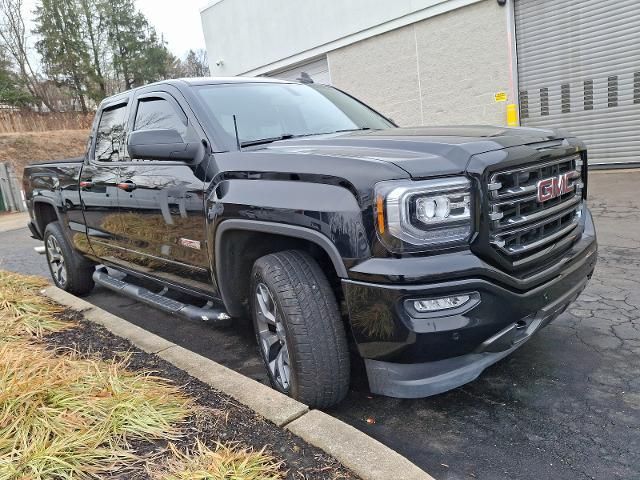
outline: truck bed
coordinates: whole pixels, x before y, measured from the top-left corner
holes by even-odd
[[[52,160],[35,162],[25,166],[25,171],[33,167],[45,166],[50,165],[58,166],[66,163],[73,164],[82,163],[84,159],[83,157],[72,157],[74,158],[69,158],[56,160]]]

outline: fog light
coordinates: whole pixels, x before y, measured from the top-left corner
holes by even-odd
[[[451,296],[434,299],[422,300],[414,300],[414,306],[415,310],[422,313],[427,312],[431,312],[455,308],[459,307],[467,303],[471,297],[470,295],[458,295],[456,296]]]

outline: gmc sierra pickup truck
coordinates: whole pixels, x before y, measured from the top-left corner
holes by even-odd
[[[566,309],[586,286],[596,263],[597,245],[593,222],[587,206],[587,163],[585,147],[578,139],[549,130],[487,126],[398,128],[392,121],[347,94],[332,87],[259,78],[213,78],[161,82],[116,95],[103,101],[97,112],[84,158],[74,161],[33,165],[25,169],[24,184],[34,238],[42,239],[55,285],[77,295],[87,294],[96,283],[182,317],[224,324],[251,317],[260,351],[274,388],[314,407],[325,407],[339,402],[349,389],[352,362],[363,359],[371,392],[405,399],[441,393],[475,379],[485,368],[514,351]]]

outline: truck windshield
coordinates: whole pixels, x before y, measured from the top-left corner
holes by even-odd
[[[363,104],[336,89],[327,86],[279,83],[242,83],[236,84],[205,85],[195,88],[213,120],[224,133],[230,137],[225,140],[235,142],[234,115],[236,119],[240,143],[244,146],[266,143],[282,139],[355,130],[380,129],[394,127],[389,121]]]

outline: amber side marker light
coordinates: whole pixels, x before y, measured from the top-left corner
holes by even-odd
[[[380,233],[385,233],[384,204],[384,200],[382,196],[378,195],[376,199],[376,209],[377,217],[378,229]]]

